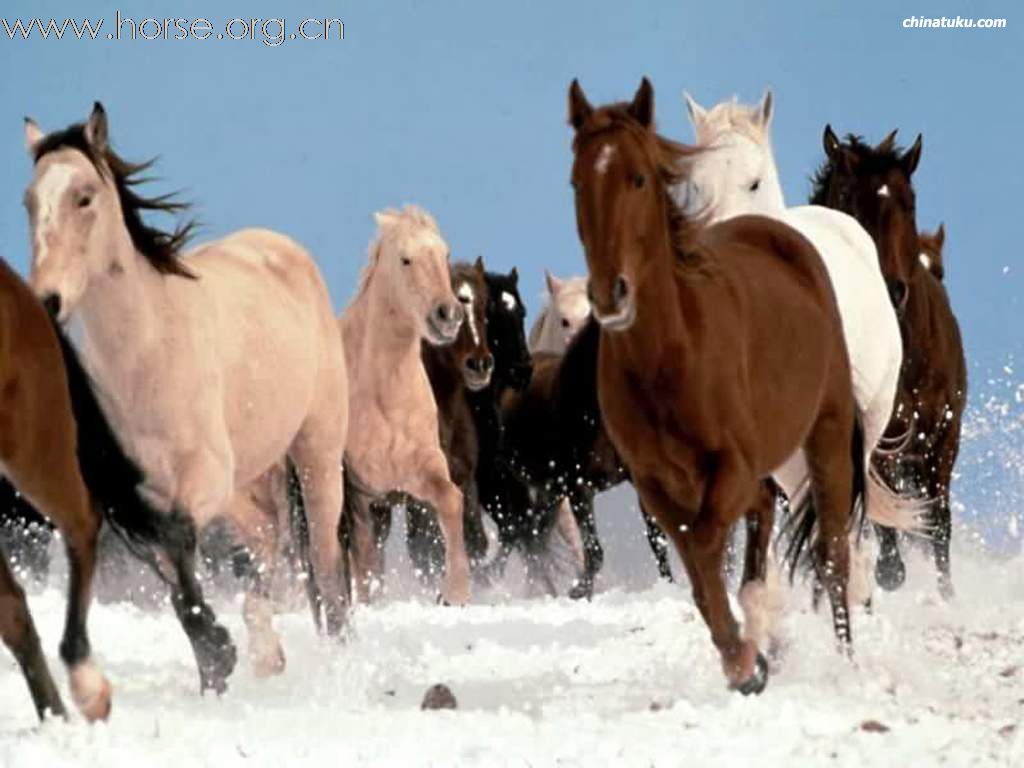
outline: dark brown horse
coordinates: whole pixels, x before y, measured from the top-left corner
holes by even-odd
[[[920,160],[922,141],[920,134],[911,148],[903,153],[895,144],[895,131],[875,147],[852,135],[842,143],[828,125],[823,138],[827,159],[817,175],[812,202],[845,211],[856,218],[874,238],[882,270],[897,312],[903,337],[904,357],[893,417],[886,432],[887,442],[898,444],[900,449],[875,456],[874,468],[891,487],[924,496],[931,507],[932,542],[941,593],[947,597],[953,596],[949,555],[951,533],[950,484],[959,448],[962,417],[967,395],[966,365],[960,331],[942,281],[941,248],[945,229],[940,229],[937,243],[939,256],[929,269],[920,261],[921,245],[916,225],[915,194],[910,180]],[[905,567],[900,556],[896,531],[879,527],[880,552],[875,575],[883,589],[897,589],[905,579]]]
[[[72,695],[79,710],[90,720],[106,718],[111,706],[110,685],[93,659],[86,626],[96,557],[97,536],[104,516],[122,532],[129,530],[137,540],[153,539],[157,534],[158,516],[136,492],[144,477],[122,451],[100,409],[89,380],[72,347],[22,280],[0,259],[0,472],[62,532],[70,569],[67,616],[59,653],[69,670]],[[4,557],[0,557],[0,635],[21,666],[38,714],[65,715],[65,710],[50,674],[21,587],[15,582]]]
[[[487,319],[488,291],[482,258],[478,258],[473,264],[456,263],[451,266],[452,287],[466,314],[464,322],[454,343],[446,347],[423,345],[422,358],[437,403],[441,444],[447,458],[451,479],[462,489],[464,502],[464,527],[467,551],[472,567],[477,568],[486,557],[488,544],[483,525],[476,484],[479,445],[476,428],[468,398],[470,392],[480,392],[490,384],[495,361],[487,342]],[[421,578],[431,581],[442,572],[444,557],[444,541],[434,513],[429,507],[414,502],[407,506],[407,539],[411,560]]]
[[[723,565],[727,539],[736,520],[770,500],[763,480],[801,448],[809,461],[817,522],[813,561],[831,599],[836,635],[845,648],[851,643],[847,590],[851,511],[864,486],[863,438],[857,423],[845,339],[828,275],[816,251],[803,237],[783,223],[746,215],[706,228],[677,208],[668,190],[679,181],[692,150],[664,139],[654,131],[654,90],[645,77],[632,102],[593,109],[575,80],[569,91],[569,120],[575,131],[572,175],[578,232],[586,254],[593,311],[601,326],[598,376],[600,405],[612,440],[629,469],[644,506],[673,540],[686,567],[697,605],[709,627],[730,686],[744,693],[760,692],[767,681],[767,664],[751,634],[754,617],[747,615],[747,638],[742,635],[728,603]]]

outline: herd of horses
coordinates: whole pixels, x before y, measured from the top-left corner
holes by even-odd
[[[454,263],[435,219],[417,206],[381,211],[356,295],[338,319],[315,261],[299,244],[273,231],[245,230],[186,252],[191,223],[166,232],[145,220],[149,211],[179,214],[186,207],[169,196],[147,197],[138,191],[149,165],[128,163],[111,149],[107,116],[99,103],[85,122],[48,134],[27,119],[24,133],[34,172],[24,200],[33,237],[30,280],[0,266],[0,460],[7,527],[26,525],[34,533],[7,537],[24,565],[49,545],[44,520],[60,530],[69,561],[68,611],[61,651],[75,704],[89,721],[109,715],[112,688],[91,655],[86,623],[102,527],[162,579],[196,656],[201,690],[224,691],[237,659],[235,645],[207,602],[197,571],[197,548],[213,521],[224,521],[241,551],[250,660],[258,676],[282,672],[286,658],[273,625],[273,584],[289,561],[305,586],[316,625],[330,636],[343,635],[352,603],[375,600],[385,579],[384,554],[394,509],[404,507],[410,560],[447,606],[466,604],[474,587],[501,579],[510,556],[519,553],[532,583],[553,594],[550,551],[559,537],[576,569],[571,597],[591,597],[604,555],[594,519],[594,495],[626,481],[635,487],[660,575],[670,581],[669,542],[678,552],[730,687],[747,695],[764,690],[774,630],[768,587],[775,540],[790,571],[808,570],[815,600],[827,595],[839,646],[851,652],[851,621],[852,579],[864,540],[877,537],[876,581],[895,590],[906,576],[899,548],[906,532],[931,543],[942,595],[951,597],[949,492],[966,395],[964,349],[943,283],[943,228],[931,237],[917,231],[912,177],[922,156],[921,136],[905,151],[891,134],[877,145],[827,129],[810,205],[786,207],[771,147],[772,96],[751,107],[730,100],[707,110],[686,96],[697,143],[685,146],[656,132],[653,87],[645,78],[631,101],[594,107],[574,80],[568,98],[576,224],[588,271],[586,278],[547,278],[549,300],[527,338],[517,272],[490,272],[481,260]],[[0,632],[21,666],[39,716],[65,714],[20,587],[0,557]],[[747,528],[739,597],[742,629],[729,605],[725,567],[731,534],[741,516]],[[73,343],[63,328],[74,319],[81,337]]]

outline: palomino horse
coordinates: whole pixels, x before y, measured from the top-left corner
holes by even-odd
[[[943,255],[945,236],[944,224],[940,224],[937,230],[931,234],[920,232],[918,236],[919,260],[922,265],[932,273],[934,277],[941,281],[945,275]]]
[[[729,605],[723,571],[725,544],[735,521],[772,499],[763,482],[802,447],[811,470],[812,513],[818,515],[814,563],[831,599],[835,633],[845,648],[851,643],[847,590],[851,510],[864,485],[863,434],[857,420],[843,329],[827,272],[814,248],[798,232],[770,218],[743,216],[705,228],[677,207],[671,195],[685,161],[698,151],[661,138],[654,130],[654,90],[645,77],[631,103],[592,108],[576,80],[569,90],[569,120],[575,131],[572,176],[578,233],[586,254],[593,311],[601,326],[598,379],[600,404],[610,436],[631,473],[642,502],[676,544],[731,687],[748,694],[764,689],[768,666],[753,637],[759,579],[744,584],[748,637],[742,637]]]
[[[68,607],[60,654],[69,670],[72,695],[76,705],[89,720],[105,718],[111,707],[110,686],[92,657],[86,625],[102,514],[117,528],[139,539],[153,538],[160,515],[137,493],[142,474],[123,452],[101,410],[89,380],[72,347],[19,277],[0,259],[0,472],[58,527],[64,539],[69,563]],[[23,593],[0,554],[0,634],[20,664],[38,714],[66,714],[47,666]]]
[[[585,277],[573,277],[561,279],[545,270],[547,299],[532,327],[529,336],[530,353],[545,352],[563,354],[571,341],[583,328],[590,316],[590,307],[587,295],[587,282]]]
[[[872,239],[856,219],[844,213],[817,205],[786,207],[771,144],[770,128],[773,115],[773,95],[768,91],[758,106],[747,106],[730,99],[706,110],[687,94],[684,98],[701,152],[690,158],[688,173],[676,193],[690,213],[700,213],[713,223],[744,214],[760,214],[782,221],[803,234],[816,248],[828,270],[839,308],[851,362],[853,386],[865,435],[866,463],[881,440],[883,449],[889,444],[882,439],[893,410],[903,352],[899,326],[891,305]],[[875,483],[869,496],[868,515],[878,522],[903,529],[919,528],[920,505],[909,502],[882,484]],[[806,498],[807,466],[798,460],[781,472],[780,479],[795,508]]]
[[[181,206],[165,198],[144,198],[135,191],[147,166],[124,162],[109,146],[107,117],[98,103],[87,121],[46,137],[32,121],[26,122],[26,141],[35,164],[34,179],[24,195],[33,237],[32,288],[61,323],[79,317],[84,333],[84,360],[103,395],[104,410],[127,451],[146,473],[146,493],[163,514],[158,568],[171,585],[173,605],[195,651],[202,689],[223,690],[235,663],[235,647],[204,599],[194,571],[197,532],[224,514],[240,532],[256,540],[259,529],[276,524],[273,512],[251,509],[246,490],[287,454],[298,466],[311,526],[314,569],[331,632],[340,632],[345,612],[338,531],[342,500],[341,464],[347,424],[346,383],[343,354],[326,287],[312,258],[299,246],[279,233],[249,229],[182,254],[190,226],[166,234],[144,223],[145,210],[179,211]],[[284,660],[270,628],[270,605],[266,595],[256,589],[247,594],[245,610],[257,671],[276,671]],[[277,370],[289,370],[290,376],[267,375]]]
[[[887,433],[898,448],[877,456],[873,466],[890,486],[903,486],[926,497],[931,514],[932,542],[941,595],[952,597],[949,554],[951,532],[950,483],[959,448],[962,418],[967,392],[967,374],[961,335],[942,281],[920,261],[921,243],[916,226],[915,197],[910,179],[921,157],[921,136],[906,153],[895,146],[895,131],[874,148],[853,135],[843,144],[828,126],[823,138],[827,159],[817,175],[812,201],[850,212],[870,232],[878,247],[878,257],[899,315],[905,353],[895,411]],[[882,587],[895,590],[906,577],[894,530],[879,526],[880,551],[875,574]],[[941,255],[936,263],[941,272]]]
[[[449,248],[432,216],[416,206],[376,213],[378,233],[369,248],[369,262],[363,273],[357,294],[340,318],[349,374],[351,415],[354,439],[347,445],[345,459],[351,493],[353,556],[360,599],[367,600],[372,581],[382,575],[376,510],[394,498],[418,500],[431,505],[436,511],[445,545],[445,568],[441,598],[451,604],[463,604],[470,598],[469,567],[464,538],[462,492],[452,479],[439,434],[439,412],[422,359],[421,341],[444,347],[455,341],[466,312],[453,290],[449,266]]]
[[[467,553],[475,570],[486,557],[488,542],[483,526],[476,489],[476,472],[479,455],[479,444],[468,398],[469,393],[480,391],[489,385],[494,367],[494,358],[489,349],[486,332],[487,287],[482,259],[478,258],[474,264],[456,263],[451,266],[452,287],[465,312],[465,319],[454,343],[445,347],[423,344],[422,357],[438,410],[440,442],[447,459],[451,479],[462,490],[464,501],[464,525]],[[414,501],[406,507],[407,539],[411,561],[422,579],[430,581],[443,571],[444,543],[436,519],[436,512]]]

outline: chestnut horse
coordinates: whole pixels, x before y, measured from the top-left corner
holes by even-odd
[[[945,234],[944,224],[940,224],[937,230],[931,234],[920,232],[918,236],[919,260],[923,266],[927,269],[939,280],[943,280],[945,275],[943,253]]]
[[[946,598],[953,596],[949,555],[951,531],[950,485],[959,447],[962,418],[967,392],[966,364],[960,331],[942,281],[941,256],[927,267],[921,261],[921,241],[916,226],[915,197],[911,179],[921,156],[921,137],[904,153],[895,144],[895,131],[874,148],[852,134],[842,143],[827,125],[823,138],[827,159],[817,175],[812,201],[842,210],[856,217],[876,241],[881,268],[889,286],[903,337],[904,356],[894,412],[886,433],[890,442],[906,436],[897,450],[877,454],[872,466],[891,487],[903,487],[923,494],[930,507],[931,537],[940,593]],[[883,589],[897,589],[905,580],[905,567],[899,553],[897,532],[879,525],[880,549],[875,576]],[[939,249],[944,238],[944,229],[940,229]]]
[[[674,542],[689,575],[696,603],[708,625],[731,687],[745,694],[760,692],[767,682],[767,664],[756,641],[757,600],[741,600],[747,615],[746,638],[741,634],[728,602],[722,565],[727,539],[736,520],[771,500],[765,481],[801,448],[809,464],[817,525],[813,562],[831,600],[835,633],[845,649],[851,644],[847,591],[850,556],[847,535],[853,509],[865,487],[863,432],[857,420],[847,352],[836,301],[822,259],[804,237],[780,221],[745,215],[706,228],[680,210],[670,194],[694,150],[662,138],[654,129],[654,91],[645,77],[632,102],[592,108],[576,80],[569,89],[569,120],[574,130],[572,178],[578,233],[587,257],[593,313],[601,325],[598,377],[600,405],[609,434],[630,472],[643,504]],[[757,578],[742,586],[749,599],[763,586]]]
[[[86,626],[101,518],[104,514],[117,530],[139,541],[152,541],[161,529],[159,516],[137,492],[144,476],[123,452],[101,410],[89,380],[72,347],[24,282],[0,259],[0,473],[61,531],[69,562],[68,605],[60,654],[69,670],[73,701],[89,721],[107,717],[111,704],[110,686],[92,657]],[[51,676],[21,588],[15,581],[4,557],[0,554],[0,634],[23,670],[38,716],[66,714]]]

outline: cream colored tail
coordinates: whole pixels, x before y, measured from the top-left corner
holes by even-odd
[[[909,533],[925,536],[931,535],[933,524],[930,518],[934,500],[927,498],[902,496],[890,489],[872,463],[868,461],[867,479],[868,483],[868,502],[867,511],[868,517],[872,522]]]

